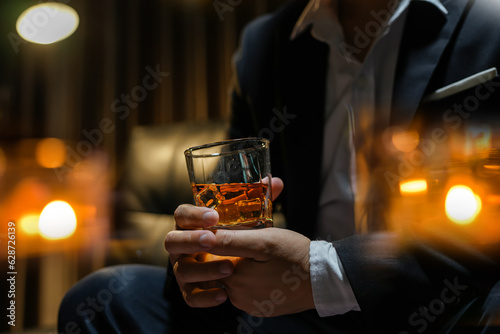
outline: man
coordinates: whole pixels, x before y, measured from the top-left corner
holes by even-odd
[[[231,137],[267,136],[271,139],[273,175],[273,194],[282,204],[289,230],[269,229],[253,231],[219,231],[215,233],[198,229],[215,224],[218,218],[213,210],[183,204],[175,212],[177,229],[166,236],[165,245],[171,256],[172,269],[186,305],[168,288],[167,297],[162,297],[164,273],[152,268],[130,268],[129,275],[138,278],[127,287],[126,299],[120,293],[102,312],[82,317],[65,315],[67,310],[74,313],[78,300],[99,290],[119,269],[110,269],[87,279],[70,292],[61,308],[60,332],[72,321],[75,327],[95,331],[167,332],[173,328],[183,332],[240,333],[285,331],[294,333],[371,332],[383,333],[467,332],[473,328],[498,331],[499,287],[498,240],[480,247],[461,243],[452,232],[442,240],[379,232],[386,229],[383,210],[392,182],[378,177],[392,165],[385,165],[383,145],[379,138],[383,130],[392,126],[423,129],[434,136],[441,123],[462,129],[461,124],[495,120],[500,104],[499,82],[494,69],[500,67],[500,44],[498,40],[500,6],[494,0],[347,1],[295,0],[277,12],[258,19],[246,28],[235,62],[236,81],[232,101]],[[213,257],[207,254],[241,257],[237,260]],[[474,77],[481,83],[483,90],[469,84]],[[137,309],[125,303],[127,299],[141,304]],[[464,79],[466,83],[439,90]]]

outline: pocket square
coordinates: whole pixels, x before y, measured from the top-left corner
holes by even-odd
[[[461,92],[496,78],[498,75],[497,69],[494,67],[481,72],[480,72],[456,82],[441,88],[430,94],[424,97],[422,103],[430,102],[442,99],[447,97]]]

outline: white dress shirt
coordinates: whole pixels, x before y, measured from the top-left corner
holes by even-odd
[[[388,124],[397,56],[407,12],[411,0],[389,1],[390,7],[386,10],[372,13],[373,21],[368,22],[364,27],[357,27],[357,37],[354,41],[361,44],[372,38],[372,46],[362,64],[351,56],[357,52],[356,45],[350,46],[344,42],[342,28],[337,17],[335,0],[310,0],[296,24],[290,38],[294,38],[311,25],[311,35],[316,39],[329,45],[329,52],[324,123],[324,139],[321,177],[322,185],[318,210],[317,238],[322,240],[312,241],[310,245],[310,271],[315,307],[320,316],[330,316],[360,309],[336,251],[330,241],[341,239],[366,230],[363,221],[363,213],[355,212],[355,202],[361,197],[357,181],[366,179],[357,171],[356,150],[354,146],[356,131],[362,131],[365,137],[373,134],[372,124],[375,117],[377,121]],[[437,0],[418,0],[430,2],[446,14],[446,8]]]

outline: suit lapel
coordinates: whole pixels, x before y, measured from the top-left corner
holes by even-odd
[[[391,124],[408,125],[412,119],[428,87],[429,82],[441,57],[460,22],[469,0],[444,0],[443,5],[448,9],[448,15],[444,16],[433,6],[425,2],[413,1],[409,12],[402,39],[394,85],[391,118]]]

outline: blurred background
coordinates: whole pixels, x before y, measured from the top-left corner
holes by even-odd
[[[285,0],[62,0],[57,7],[37,7],[39,12],[25,13],[23,22],[21,15],[29,8],[46,2],[23,0],[1,0],[0,6],[0,218],[2,310],[6,313],[0,323],[0,332],[55,332],[58,304],[68,288],[87,274],[109,263],[110,246],[115,235],[116,200],[120,195],[117,184],[126,167],[125,161],[132,133],[138,128],[167,126],[171,128],[187,122],[224,122],[228,114],[228,89],[231,77],[231,58],[236,49],[242,27],[253,18],[277,8]],[[67,23],[66,38],[51,44],[51,34],[60,34],[63,39]],[[15,316],[7,309],[15,301]],[[35,42],[48,32],[50,38]],[[188,140],[180,148],[182,153]]]
[[[166,265],[168,259],[163,247],[164,234],[173,226],[172,214],[178,204],[193,201],[182,151],[188,147],[224,138],[229,112],[229,90],[232,72],[231,63],[243,26],[256,17],[276,9],[287,0],[62,0],[57,3],[26,0],[0,0],[0,263],[1,311],[0,332],[38,333],[56,333],[57,312],[62,297],[71,286],[86,275],[104,266],[131,262]],[[381,136],[380,153],[385,164],[375,172],[390,189],[387,206],[382,207],[390,229],[402,233],[419,233],[425,237],[459,235],[458,240],[482,246],[498,242],[500,229],[497,219],[500,209],[500,121],[474,115],[469,125],[451,129],[431,127],[431,137],[419,137],[418,132],[389,127]],[[92,300],[103,305],[113,297],[112,291],[104,290],[82,302],[88,308]],[[279,208],[275,206],[274,223],[280,227]],[[445,139],[445,129],[454,135]]]

